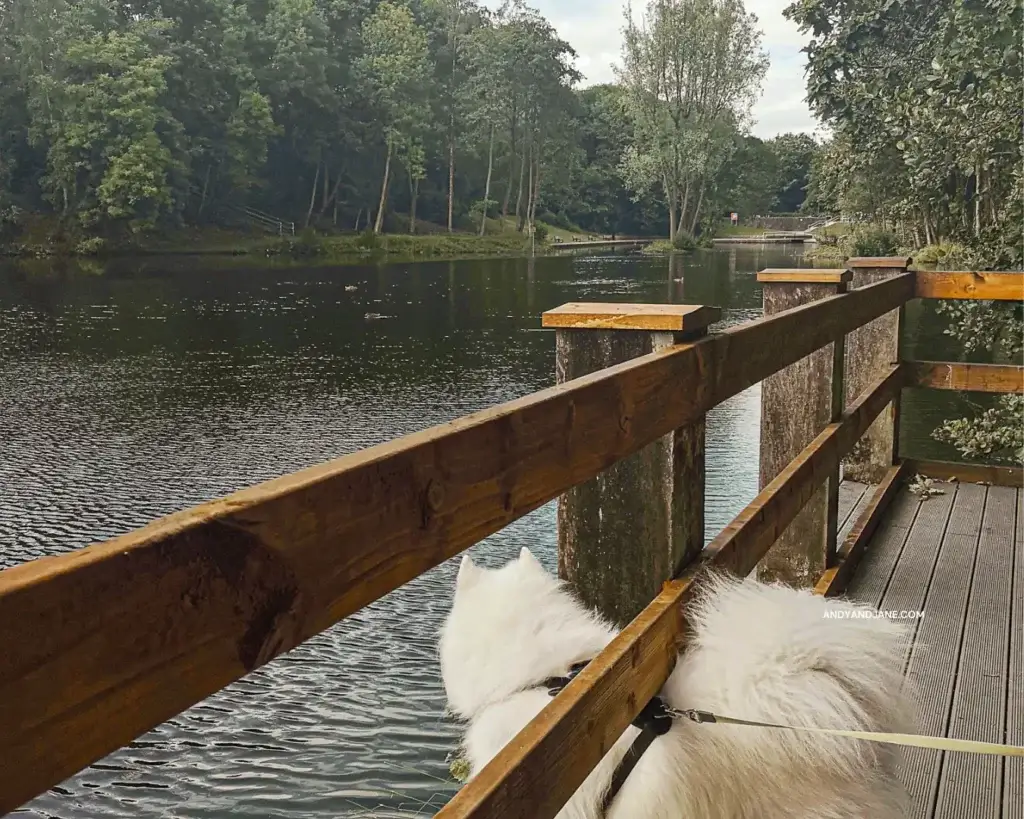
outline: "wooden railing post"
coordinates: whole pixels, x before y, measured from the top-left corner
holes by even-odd
[[[630,621],[660,592],[663,582],[677,575],[704,547],[704,418],[667,435],[603,471],[599,476],[562,494],[558,508],[558,535],[559,573],[585,604],[622,626]],[[590,304],[570,303],[543,314],[543,326],[556,329],[556,376],[558,384],[705,335],[709,325],[722,315],[716,307],[663,304]],[[634,399],[628,394],[619,395],[617,424],[624,435],[629,432]],[[587,439],[575,436],[571,426],[567,429],[568,447],[588,447]]]
[[[900,307],[851,332],[848,339],[846,354],[846,400],[850,401],[896,362],[900,357],[904,307]],[[899,428],[898,418],[900,401],[898,397],[882,412],[844,462],[844,473],[848,479],[874,485],[878,485],[898,458]],[[848,260],[848,266],[852,273],[851,288],[858,289],[907,272],[912,260],[907,257],[856,257]]]
[[[840,419],[842,412],[842,342],[824,347],[762,381],[762,400],[759,487],[763,490],[828,424]],[[758,566],[758,577],[768,580],[780,580],[799,587],[813,586],[824,571],[835,560],[838,511],[839,472],[838,467],[826,485],[817,490]],[[852,275],[847,271],[834,269],[816,270],[762,270],[757,277],[763,288],[764,315],[768,316],[844,292]]]

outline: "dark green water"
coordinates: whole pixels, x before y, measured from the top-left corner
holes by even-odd
[[[195,261],[119,262],[102,271],[0,269],[0,567],[68,550],[130,530],[151,519],[260,481],[553,385],[554,336],[539,329],[541,312],[570,300],[669,301],[720,305],[725,312],[719,328],[760,316],[762,295],[754,273],[764,267],[799,266],[799,249],[742,246],[673,260],[626,254],[365,267],[220,270]],[[307,817],[432,815],[454,791],[446,759],[457,743],[458,727],[446,718],[436,656],[437,631],[448,606],[454,566],[447,563],[97,764],[26,807],[32,817]],[[716,409],[708,419],[707,521],[710,537],[757,494],[760,389],[757,385]],[[483,563],[502,563],[527,544],[554,567],[555,509],[551,503],[473,549]],[[946,457],[926,436],[947,408],[911,395],[905,416],[910,451]],[[944,341],[934,316],[911,312],[912,348],[938,359]]]

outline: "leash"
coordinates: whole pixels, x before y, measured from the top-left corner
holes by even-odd
[[[871,732],[783,725],[729,717],[697,709],[678,710],[670,707],[655,695],[631,723],[640,732],[615,770],[609,788],[604,797],[601,815],[606,816],[610,806],[644,753],[657,737],[668,733],[675,719],[686,719],[699,724],[726,724],[807,732],[902,746],[966,753],[1024,757],[1024,747],[1004,744],[900,733]],[[587,660],[572,665],[566,676],[548,678],[542,683],[549,695],[555,697],[591,662]]]
[[[937,750],[979,754],[1024,757],[1024,746],[1019,746],[1004,744],[911,734],[872,732],[793,726],[733,718],[695,709],[679,710],[668,708],[668,712],[672,718],[685,718],[700,724],[713,723],[739,725],[816,733],[888,744]]]
[[[613,801],[644,753],[658,736],[666,734],[672,727],[674,716],[671,711],[657,695],[649,701],[631,724],[640,731],[615,770],[609,787],[603,799],[601,815],[606,815]],[[547,689],[550,696],[554,697],[572,681],[588,664],[589,660],[572,665],[566,677],[550,677],[542,683]]]

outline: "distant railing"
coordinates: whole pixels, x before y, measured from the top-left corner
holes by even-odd
[[[700,423],[709,409],[830,344],[839,350],[847,335],[901,308],[912,298],[1022,299],[1024,278],[1020,273],[918,273],[896,271],[893,276],[703,337],[675,344],[502,405],[256,486],[164,518],[110,541],[0,571],[0,813],[9,811],[260,666],[673,431]],[[840,462],[904,386],[1022,392],[1022,367],[888,360],[848,407],[837,389],[838,409],[831,421],[714,540],[667,582],[661,592],[579,676],[437,815],[441,816],[551,819],[613,743],[664,683],[683,640],[683,605],[702,574],[710,566],[746,575],[758,562],[818,488],[836,477]],[[833,594],[848,575],[904,468],[891,458],[889,471],[847,542],[836,548],[818,590]],[[576,326],[613,327],[624,322],[616,305]],[[836,353],[833,375],[842,384],[843,355]],[[667,327],[656,312],[645,326],[652,330]]]
[[[286,221],[274,216],[246,206],[236,209],[242,214],[255,226],[268,232],[277,234],[282,236],[286,234],[294,236],[295,232],[295,223],[292,221]]]

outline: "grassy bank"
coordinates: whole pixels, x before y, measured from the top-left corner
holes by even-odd
[[[306,231],[294,236],[279,237],[213,227],[187,228],[115,243],[93,237],[79,238],[58,237],[56,233],[34,226],[32,230],[25,230],[16,239],[0,244],[0,257],[29,259],[90,257],[96,259],[133,256],[171,256],[182,255],[243,257],[249,262],[257,258],[280,263],[300,261],[309,262],[338,263],[386,260],[390,261],[521,256],[548,251],[551,246],[547,237],[532,243],[531,238],[514,230],[481,236],[465,233],[416,235],[400,234],[318,234]]]
[[[428,235],[386,234],[375,235],[369,232],[357,235],[331,236],[318,236],[306,235],[275,240],[264,249],[264,256],[286,260],[318,260],[328,263],[339,263],[384,260],[395,261],[412,260],[508,257],[527,255],[534,249],[528,237],[514,231],[481,237],[469,234],[448,233]],[[535,249],[540,253],[550,247],[546,242],[536,242]]]
[[[444,226],[418,220],[416,235],[401,231],[376,235],[369,231],[359,233],[300,230],[294,235],[277,236],[253,230],[205,226],[162,231],[115,241],[95,237],[67,234],[54,217],[30,214],[23,218],[15,235],[0,243],[0,257],[31,259],[91,257],[97,259],[138,256],[213,256],[238,257],[239,264],[251,264],[257,258],[268,264],[312,263],[339,264],[387,261],[391,262],[525,256],[570,247],[573,241],[603,238],[574,227],[569,229],[537,221],[535,237],[519,232],[514,217],[488,220],[485,237],[469,230],[448,233]],[[400,231],[403,218],[396,217]]]

